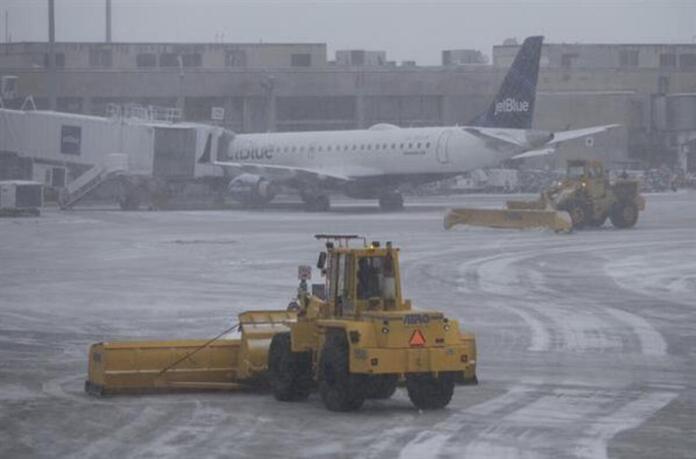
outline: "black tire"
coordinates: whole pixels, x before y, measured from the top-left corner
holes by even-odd
[[[301,401],[306,399],[310,394],[312,387],[311,364],[311,354],[307,352],[292,352],[290,332],[274,334],[271,342],[268,359],[269,379],[274,397],[280,401]]]
[[[331,332],[327,335],[319,362],[319,390],[321,398],[328,410],[341,412],[354,411],[361,407],[365,399],[363,384],[365,379],[362,375],[350,374],[349,369],[349,345],[343,330]]]
[[[365,384],[365,397],[369,399],[388,399],[392,397],[397,389],[398,379],[398,375],[375,375],[367,377]]]
[[[608,217],[608,213],[605,213],[601,214],[597,217],[592,219],[593,220],[589,224],[594,227],[599,227],[603,226],[606,221]]]
[[[406,375],[406,385],[409,397],[411,401],[417,408],[426,410],[437,409],[441,409],[448,405],[453,395],[455,378],[452,374],[446,373],[441,373],[436,378],[432,373],[415,373]]]
[[[587,205],[580,201],[574,201],[569,204],[566,209],[571,218],[573,229],[580,229],[584,227],[590,223],[591,216],[591,212]]]
[[[621,229],[633,227],[637,222],[639,213],[638,208],[635,203],[628,201],[624,201],[615,203],[610,212],[610,219],[613,225],[617,228],[621,228]]]
[[[380,196],[379,200],[379,204],[380,208],[384,211],[398,211],[403,209],[404,205],[403,196],[399,193],[389,193],[384,195]]]
[[[330,209],[330,199],[328,195],[322,194],[310,196],[305,199],[305,210],[312,212],[328,212]]]

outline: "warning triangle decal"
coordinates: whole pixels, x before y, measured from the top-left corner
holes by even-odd
[[[424,346],[426,341],[422,333],[419,329],[416,329],[413,333],[408,343],[412,346]]]

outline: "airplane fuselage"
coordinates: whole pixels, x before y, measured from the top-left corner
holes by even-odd
[[[485,141],[457,127],[400,128],[387,125],[377,125],[369,130],[322,131],[291,133],[242,134],[236,136],[230,145],[226,160],[246,164],[269,165],[308,169],[321,173],[355,179],[385,175],[442,174],[449,175],[492,165],[508,156],[487,146]]]

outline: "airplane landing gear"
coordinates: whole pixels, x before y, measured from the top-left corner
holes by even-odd
[[[312,212],[328,212],[330,209],[330,199],[328,195],[321,193],[313,194],[303,193],[301,197],[305,204],[305,210]]]
[[[387,211],[395,211],[402,210],[404,205],[403,197],[400,193],[396,192],[391,192],[383,194],[379,198],[379,205],[382,210]]]

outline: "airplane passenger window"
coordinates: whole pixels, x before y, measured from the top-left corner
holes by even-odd
[[[332,151],[332,146],[328,145],[330,146],[327,146],[327,151]]]
[[[380,149],[380,145],[378,143],[375,147],[376,150],[379,150]]]
[[[421,143],[419,143],[421,142],[417,143],[417,148],[419,148],[420,150],[421,146]]]
[[[401,150],[402,149],[404,148],[404,144],[402,142],[400,145]]]
[[[371,150],[371,146],[369,143],[367,146],[367,150]]]
[[[385,143],[384,145],[383,143],[383,149],[387,149],[388,147],[389,146]]]
[[[427,143],[426,144],[426,148],[430,148],[430,142],[429,142]]]
[[[395,149],[396,148],[396,144],[393,143],[391,146],[392,149]]]
[[[292,148],[292,152],[296,152],[296,148],[297,149],[294,145]]]
[[[408,145],[408,148],[412,148],[413,146],[412,142],[411,144],[410,142]]]
[[[365,145],[361,145],[360,148],[360,150],[364,150],[365,149]]]
[[[319,146],[318,149],[319,152],[323,151],[322,146]]]
[[[353,145],[352,150],[356,150],[356,145]]]

